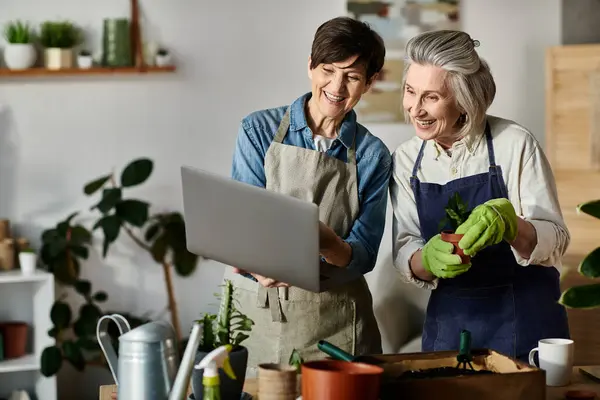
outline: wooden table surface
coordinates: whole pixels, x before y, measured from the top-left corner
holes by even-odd
[[[547,387],[547,395],[546,400],[564,400],[566,392],[573,390],[587,390],[595,392],[598,400],[600,397],[600,384],[594,381],[588,377],[581,374],[578,367],[575,367],[570,385],[562,387]],[[257,400],[257,382],[256,378],[247,378],[244,387],[244,391],[252,395]],[[100,400],[111,400],[111,393],[116,392],[116,385],[105,385],[100,387]]]
[[[564,400],[567,392],[571,390],[589,390],[595,392],[598,400],[600,397],[600,384],[581,374],[578,367],[574,367],[572,379],[570,385],[562,387],[547,387],[547,395],[546,400]],[[250,378],[245,380],[244,391],[250,394],[257,399],[257,383],[256,378]]]

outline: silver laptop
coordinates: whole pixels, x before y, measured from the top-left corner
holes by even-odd
[[[322,262],[319,253],[319,214],[317,205],[287,195],[281,194],[188,166],[181,166],[184,217],[186,224],[186,237],[188,250],[197,255],[264,276],[313,292],[322,292],[357,278],[360,274]]]

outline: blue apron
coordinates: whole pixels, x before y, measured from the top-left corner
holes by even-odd
[[[472,258],[472,266],[467,272],[452,279],[439,279],[437,288],[432,291],[427,308],[422,341],[422,351],[459,350],[460,331],[465,328],[471,332],[473,348],[488,348],[528,363],[528,352],[538,345],[538,340],[545,338],[570,338],[566,309],[557,302],[560,296],[559,273],[556,268],[534,265],[522,266],[517,263],[510,246],[505,240],[498,244],[485,248]],[[470,209],[494,198],[509,198],[500,167],[496,165],[490,128],[487,122],[485,132],[490,165],[488,172],[450,181],[445,185],[421,182],[417,176],[427,141],[423,142],[412,172],[411,184],[416,200],[422,238],[428,240],[440,232],[439,223],[445,216],[444,207],[454,192],[458,192]]]

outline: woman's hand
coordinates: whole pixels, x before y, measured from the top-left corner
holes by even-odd
[[[329,264],[341,267],[346,267],[352,259],[352,249],[350,245],[339,237],[335,232],[335,231],[319,220],[319,241],[320,253]]]
[[[455,234],[465,234],[458,244],[466,255],[473,256],[486,247],[499,243],[504,239],[509,242],[514,241],[517,236],[518,230],[518,218],[510,201],[504,198],[498,198],[486,202],[474,208],[467,220],[457,228]]]
[[[280,282],[270,278],[265,277],[261,275],[253,273],[249,273],[252,276],[258,281],[258,283],[265,287],[269,288],[276,287],[289,287],[290,285],[286,283]],[[233,267],[233,272],[239,274],[248,274],[247,271],[240,269],[236,267]]]

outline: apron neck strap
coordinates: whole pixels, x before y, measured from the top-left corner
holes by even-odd
[[[285,113],[280,123],[276,133],[273,140],[274,142],[282,144],[285,137],[288,131],[290,124],[290,109],[288,108]],[[352,144],[347,150],[347,163],[354,165],[356,164],[356,154],[355,147],[356,133],[354,133],[353,138]]]

